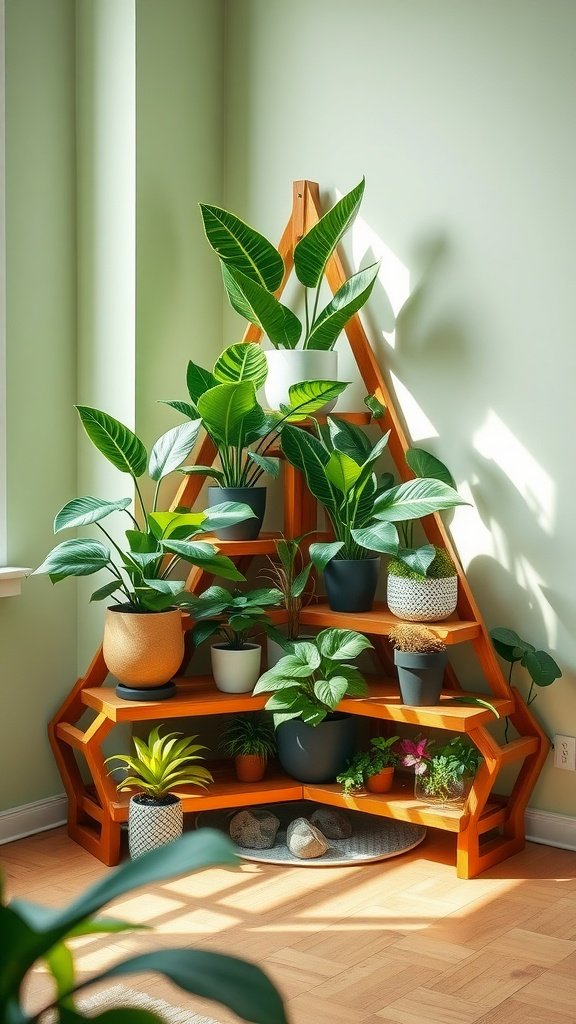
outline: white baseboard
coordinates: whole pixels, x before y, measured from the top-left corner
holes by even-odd
[[[67,800],[65,793],[0,812],[0,845],[15,841],[28,836],[58,827],[66,823],[67,817]]]
[[[526,814],[526,836],[527,840],[545,845],[576,851],[576,817],[569,816],[546,811],[528,808]]]

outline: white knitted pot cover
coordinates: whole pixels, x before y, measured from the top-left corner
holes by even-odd
[[[154,805],[137,803],[132,797],[129,807],[129,844],[130,854],[133,859],[138,857],[145,853],[163,846],[182,835],[183,829],[183,814],[181,801],[177,800],[173,803],[164,805],[158,804]]]
[[[410,621],[440,621],[453,614],[457,603],[457,576],[435,579],[412,580],[389,574],[387,582],[387,602],[390,611],[399,618]]]

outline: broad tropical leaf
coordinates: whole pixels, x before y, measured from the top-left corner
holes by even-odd
[[[341,419],[329,417],[327,421],[330,439],[333,448],[347,455],[361,466],[370,455],[373,447],[370,439],[362,428],[353,424]]]
[[[365,636],[352,630],[329,628],[320,632],[315,639],[322,656],[336,661],[348,661],[358,657],[363,650],[371,649],[373,645]]]
[[[256,452],[248,450],[246,454],[248,459],[261,469],[261,470],[269,475],[274,479],[278,478],[280,471],[279,459],[274,457],[263,456]]]
[[[314,685],[314,693],[318,700],[329,707],[333,711],[346,694],[348,686],[346,678],[342,676],[334,676],[329,679],[318,680]]]
[[[211,372],[202,367],[190,360],[187,367],[187,386],[190,397],[195,406],[200,397],[203,393],[216,385],[217,381]],[[176,403],[167,403],[175,407]],[[195,412],[194,419],[197,414]]]
[[[239,523],[251,518],[255,518],[255,514],[250,506],[244,503],[238,502],[224,502],[210,507],[204,513],[205,518],[202,526],[203,532],[209,532]]]
[[[155,512],[147,514],[148,524],[151,532],[157,540],[167,539],[172,536],[175,530],[185,526],[188,531],[188,536],[196,533],[203,528],[206,518],[205,512],[189,513],[167,512]]]
[[[301,336],[302,326],[296,315],[279,301],[271,292],[242,273],[223,264],[222,269],[223,280],[232,306],[243,317],[261,328],[275,347],[293,349]]]
[[[546,652],[541,650],[537,650],[532,652],[527,652],[522,659],[522,663],[529,673],[534,683],[541,688],[552,684],[556,679],[561,677],[562,673],[559,667],[552,657]]]
[[[369,551],[374,551],[385,554],[396,555],[398,550],[398,534],[396,529],[392,523],[382,522],[374,522],[366,527],[351,530],[352,537],[360,546]]]
[[[502,627],[495,627],[490,632],[491,639],[511,649],[516,649],[520,652],[526,652],[535,650],[534,646],[521,638],[518,633],[511,629]]]
[[[126,498],[115,501],[109,501],[91,496],[86,496],[70,500],[57,514],[54,521],[54,534],[64,529],[80,527],[100,521],[113,512],[128,508],[132,502],[132,498]]]
[[[287,678],[307,678],[317,669],[320,664],[320,655],[315,645],[307,642],[303,642],[295,645],[294,653],[285,655],[275,667],[276,670]]]
[[[236,268],[249,278],[272,292],[278,288],[284,275],[284,265],[281,255],[267,239],[233,214],[216,206],[200,204],[205,233],[209,243],[225,265]]]
[[[251,380],[257,390],[265,383],[268,370],[266,358],[263,351],[258,343],[239,343],[227,347],[216,362],[213,373],[214,379],[212,386],[217,383],[236,383],[246,380]]]
[[[140,439],[127,427],[119,421],[106,413],[90,407],[76,406],[79,415],[83,426],[88,436],[97,449],[121,472],[126,473],[137,478],[145,474],[147,462],[147,451]]]
[[[193,543],[182,541],[173,540],[162,542],[163,549],[177,555],[184,560],[224,579],[241,582],[245,581],[244,575],[240,573],[230,558],[217,552],[213,545],[203,542]]]
[[[230,446],[240,444],[244,435],[246,418],[258,408],[254,386],[249,380],[235,384],[221,384],[207,391],[198,401],[198,409],[206,430],[217,442]]]
[[[188,402],[176,400],[160,400],[160,404],[164,404],[174,409],[183,415],[187,416],[191,420],[198,418],[198,412],[196,406]],[[214,380],[210,386],[214,386]]]
[[[336,512],[338,501],[336,492],[326,476],[325,468],[330,456],[323,444],[316,438],[301,429],[290,426],[285,426],[281,435],[283,452],[290,463],[304,473],[310,491],[333,516]]]
[[[83,576],[92,574],[106,567],[110,560],[110,551],[100,541],[82,538],[65,540],[55,547],[47,556],[43,563],[31,575],[49,574],[54,584],[69,576]]]
[[[202,423],[199,418],[170,429],[157,440],[151,451],[149,463],[149,475],[152,480],[159,481],[179,467],[189,455],[196,442]]]
[[[115,579],[106,584],[102,587],[93,592],[90,598],[90,602],[98,602],[107,598],[117,591],[120,587],[120,581]]]
[[[323,572],[329,562],[341,551],[344,546],[344,542],[340,541],[322,543],[317,542],[310,545],[309,552],[312,563],[319,572]]]
[[[407,463],[417,477],[422,478],[431,478],[439,480],[456,490],[456,484],[448,468],[438,459],[430,453],[421,448],[411,448],[406,451],[405,458]]]
[[[361,474],[361,467],[349,456],[339,451],[335,450],[331,454],[328,462],[325,467],[325,472],[328,479],[339,491],[346,495],[356,484]]]
[[[301,416],[313,414],[324,405],[336,398],[345,390],[349,382],[344,382],[325,380],[313,380],[295,383],[289,387],[289,408]]]
[[[297,244],[294,251],[294,266],[299,281],[307,287],[313,288],[317,287],[322,278],[328,260],[341,239],[355,218],[361,203],[366,182],[362,179],[360,183],[333,206],[307,233]]]
[[[409,481],[396,486],[378,497],[375,502],[374,513],[376,518],[391,522],[418,519],[428,514],[460,505],[468,504],[454,489],[438,480],[424,478]]]
[[[319,315],[315,322],[305,343],[305,349],[326,351],[332,349],[339,335],[354,314],[358,312],[369,299],[379,272],[379,262],[354,275],[341,286],[332,299]]]

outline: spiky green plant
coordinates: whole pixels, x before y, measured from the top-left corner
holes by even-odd
[[[116,754],[106,759],[106,763],[117,760],[128,769],[128,773],[118,784],[119,792],[134,788],[160,802],[176,788],[186,785],[194,785],[205,787],[214,780],[209,770],[195,763],[203,758],[198,752],[208,748],[194,743],[196,736],[177,739],[183,734],[174,732],[161,737],[159,727],[151,729],[147,742],[134,735],[133,740],[137,755]],[[120,769],[118,765],[111,773]]]
[[[246,755],[255,755],[266,759],[274,754],[276,750],[276,745],[273,721],[269,715],[253,713],[236,717],[229,722],[220,739],[219,747],[223,753],[230,757],[234,757]]]

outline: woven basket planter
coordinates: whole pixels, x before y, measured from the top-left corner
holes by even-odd
[[[150,851],[163,846],[180,837],[183,831],[183,816],[182,803],[178,797],[170,797],[168,803],[143,803],[141,794],[131,798],[129,808],[129,843],[130,855],[134,859]]]
[[[399,618],[408,621],[440,621],[452,615],[456,608],[458,579],[456,575],[444,578],[415,580],[388,574],[387,585],[387,602],[390,611]]]

